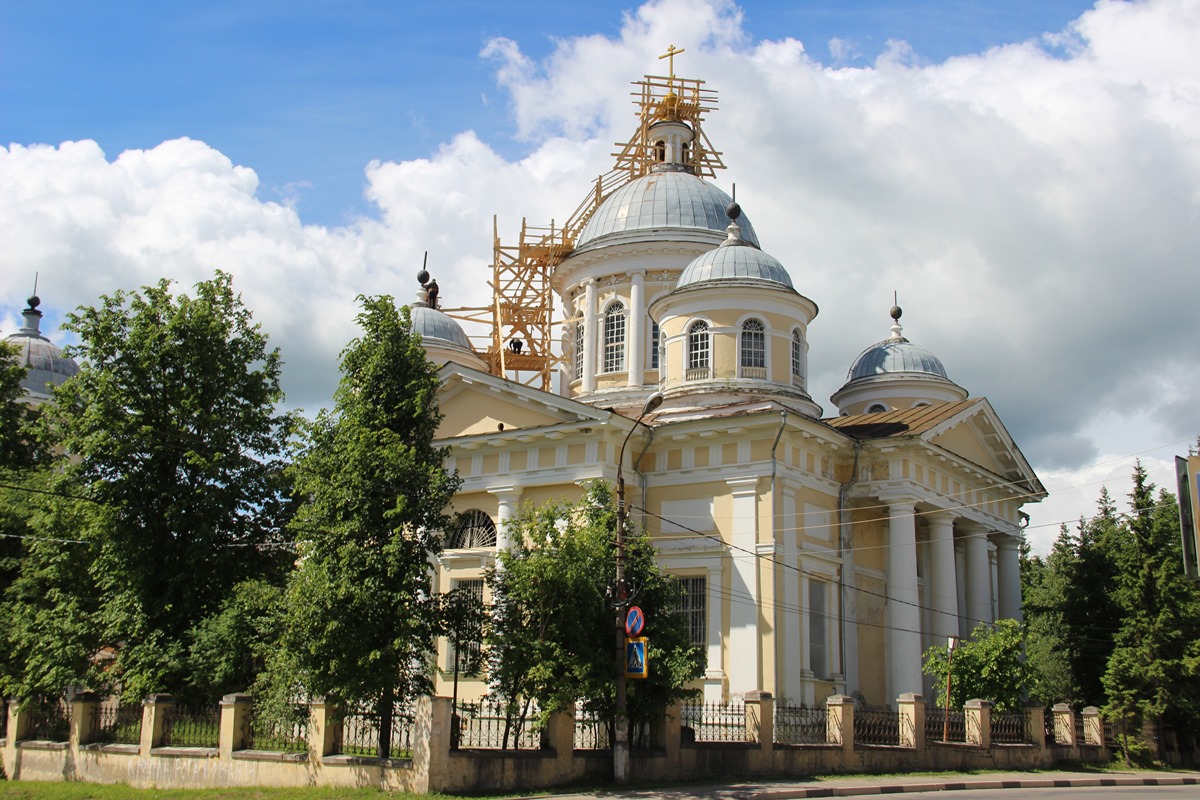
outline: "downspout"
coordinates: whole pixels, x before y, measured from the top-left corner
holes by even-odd
[[[844,683],[843,694],[848,690],[846,655],[846,633],[845,598],[846,584],[845,580],[846,560],[846,553],[848,538],[849,512],[847,505],[848,493],[857,481],[861,447],[861,441],[855,438],[852,471],[848,481],[840,485],[838,497],[838,523],[840,564],[838,572],[839,590],[838,594],[839,616],[839,660]]]
[[[771,524],[774,540],[775,520],[776,511],[780,506],[776,495],[777,472],[777,457],[776,452],[787,422],[787,410],[780,412],[781,421],[780,426],[772,446],[771,455],[771,479],[772,517]],[[777,662],[774,666],[777,684],[779,680],[780,665],[778,661],[779,648],[777,644],[774,648],[776,655]],[[779,623],[776,619],[774,627]]]
[[[640,524],[640,528],[643,533],[646,530],[648,477],[639,468],[640,462],[649,449],[653,442],[655,432],[655,428],[645,425],[649,432],[645,447],[638,453],[637,458],[633,463],[633,469],[638,473],[641,496],[640,501],[641,505]]]

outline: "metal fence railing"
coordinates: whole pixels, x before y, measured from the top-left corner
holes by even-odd
[[[582,704],[577,704],[574,717],[573,748],[581,750],[602,750],[610,748],[610,729],[609,720],[593,710],[586,709]]]
[[[372,703],[360,703],[349,705],[343,715],[337,747],[341,754],[380,758],[380,715],[378,707]],[[414,720],[410,706],[398,703],[393,708],[388,751],[388,758],[411,758]]]
[[[899,712],[888,707],[860,706],[855,709],[854,718],[854,743],[864,745],[899,746]]]
[[[966,738],[965,712],[961,711],[948,711],[944,708],[926,707],[925,714],[925,734],[927,742],[938,742],[945,741],[963,743]],[[947,731],[947,720],[949,723]]]
[[[458,702],[454,712],[457,728],[457,746],[461,748],[484,749],[513,749],[536,750],[541,748],[541,733],[536,705],[525,702],[509,703],[501,699],[486,697],[477,702]]]
[[[215,748],[219,746],[220,726],[220,706],[204,707],[193,707],[170,705],[163,709],[162,746],[205,747]]]
[[[1030,744],[1034,741],[1029,729],[1029,711],[992,711],[992,741],[998,744]]]
[[[828,735],[828,711],[826,706],[788,705],[776,706],[774,720],[774,739],[777,744],[826,744]]]
[[[30,740],[61,742],[68,741],[70,736],[70,706],[62,697],[40,698],[31,710],[29,726],[26,731],[26,738]]]
[[[125,704],[110,701],[101,704],[92,718],[92,728],[91,735],[92,741],[104,744],[139,744],[141,738],[143,711],[141,704]]]
[[[751,742],[751,737],[746,720],[745,704],[736,702],[726,704],[718,703],[689,702],[681,705],[681,726],[694,732],[694,742]]]
[[[270,713],[258,705],[252,705],[246,712],[242,722],[242,745],[244,749],[282,752],[289,753],[306,751],[307,747],[309,712],[308,705],[293,705],[284,716]]]

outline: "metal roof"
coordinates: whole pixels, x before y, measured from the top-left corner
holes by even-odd
[[[941,361],[931,351],[914,344],[903,338],[893,338],[871,345],[857,357],[850,368],[848,375],[848,382],[880,375],[902,373],[923,373],[950,380]]]
[[[794,288],[789,275],[781,263],[772,256],[755,247],[742,244],[730,244],[720,246],[700,255],[683,270],[677,283],[676,288],[708,282],[726,280],[759,280],[771,282]]]
[[[580,232],[576,242],[577,249],[608,235],[627,232],[665,228],[687,228],[723,232],[730,221],[725,211],[733,200],[724,191],[691,173],[680,171],[657,171],[634,180],[617,190],[604,201]],[[742,238],[758,246],[758,240],[749,220],[743,215],[739,221],[742,229]]]
[[[833,417],[821,420],[828,425],[858,439],[870,439],[923,434],[948,419],[980,402],[979,398],[954,402],[929,404],[913,408],[882,412]]]
[[[423,342],[426,346],[432,344],[461,349],[474,353],[468,337],[458,323],[441,311],[421,304],[414,304],[410,309],[412,327],[415,332],[421,335]]]

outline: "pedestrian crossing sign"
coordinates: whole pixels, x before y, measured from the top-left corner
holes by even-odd
[[[630,678],[637,678],[644,679],[648,677],[647,649],[647,637],[642,637],[626,638],[625,677]]]

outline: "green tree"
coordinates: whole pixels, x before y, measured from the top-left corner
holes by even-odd
[[[344,350],[333,412],[323,411],[310,429],[308,443],[292,472],[301,502],[291,528],[301,544],[300,564],[288,587],[284,646],[299,670],[301,683],[313,693],[375,703],[380,715],[380,754],[387,758],[394,703],[429,688],[426,661],[441,628],[440,604],[430,591],[429,557],[441,548],[440,532],[447,526],[443,511],[459,482],[443,468],[445,451],[432,445],[441,416],[436,403],[437,375],[412,327],[407,307],[397,310],[390,296],[360,298],[363,308],[357,319],[363,333]]]
[[[543,714],[573,708],[578,699],[606,720],[615,716],[614,610],[607,592],[614,572],[615,511],[607,485],[593,484],[578,504],[555,503],[525,508],[507,524],[511,546],[498,554],[498,566],[489,573],[494,605],[488,644],[489,676],[492,687],[515,711],[517,702],[533,700]],[[658,568],[650,538],[634,529],[626,532],[626,576],[637,591],[634,601],[647,615],[649,679],[630,681],[628,707],[631,725],[652,720],[675,700],[691,695],[684,685],[703,675],[704,653],[691,642],[685,622],[677,612],[680,596],[678,584]]]
[[[200,683],[188,671],[187,655],[194,628],[218,607],[239,581],[281,571],[288,561],[267,545],[278,540],[285,507],[281,467],[292,423],[289,415],[278,413],[280,358],[233,290],[231,277],[221,273],[195,286],[195,296],[172,295],[169,281],[101,298],[100,305],[70,314],[64,327],[78,335],[81,344],[67,352],[82,359],[81,371],[57,389],[43,416],[44,435],[61,446],[53,487],[58,504],[75,497],[80,508],[41,517],[56,526],[41,533],[86,542],[86,562],[81,572],[54,575],[61,592],[45,597],[33,616],[62,621],[73,614],[73,631],[61,634],[91,655],[89,673],[74,676],[120,689],[128,698],[166,689],[186,696]],[[35,560],[26,577],[31,588],[49,576]],[[39,628],[31,621],[23,636],[30,640]],[[39,669],[31,660],[24,671]]]
[[[1022,656],[1022,626],[1017,620],[1005,619],[992,624],[982,623],[975,628],[970,637],[955,649],[952,662],[947,645],[933,646],[925,652],[924,672],[935,677],[938,688],[938,706],[946,706],[945,690],[947,673],[951,674],[951,708],[960,709],[970,699],[990,700],[998,711],[1018,710],[1022,703],[1029,674],[1028,668]]]
[[[1045,706],[1065,701],[1073,702],[1078,696],[1072,667],[1078,651],[1069,638],[1070,631],[1066,622],[1066,610],[1069,606],[1077,561],[1076,540],[1067,525],[1063,524],[1051,551],[1044,560],[1036,556],[1025,556],[1022,563],[1023,601],[1026,629],[1025,647],[1029,672],[1029,697]]]
[[[1169,714],[1189,728],[1197,720],[1199,671],[1195,659],[1196,643],[1200,633],[1200,592],[1183,574],[1178,514],[1174,496],[1164,490],[1157,494],[1140,461],[1135,468],[1130,499],[1131,513],[1126,524],[1122,525],[1114,556],[1118,569],[1114,595],[1121,612],[1121,623],[1115,637],[1115,646],[1107,661],[1103,681],[1107,696],[1103,712],[1116,726],[1126,760],[1131,761],[1137,750],[1131,746],[1131,736],[1140,733],[1141,723],[1150,722],[1161,725]]]

